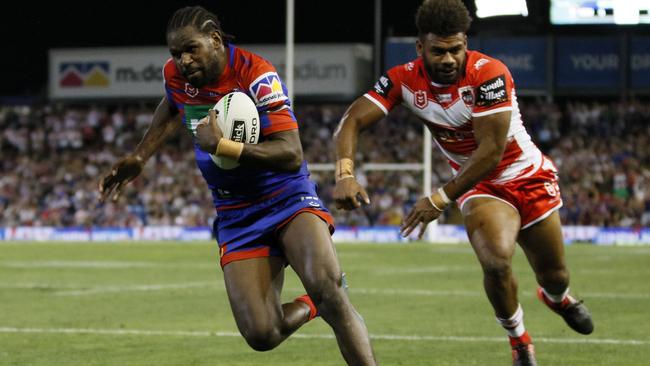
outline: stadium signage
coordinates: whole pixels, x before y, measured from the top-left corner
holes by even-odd
[[[141,98],[159,98],[164,95],[162,67],[170,56],[166,47],[139,47],[131,48],[54,49],[49,51],[49,97],[55,99]],[[372,79],[371,70],[371,46],[361,44],[312,45],[307,44],[295,46],[294,75],[294,94],[301,96],[333,96],[349,98],[365,92]],[[268,60],[276,67],[281,79],[285,74],[285,45],[242,45],[241,47],[257,53]],[[186,89],[189,96],[196,91]]]
[[[629,47],[630,51],[629,77],[628,81],[631,88],[636,89],[650,89],[650,37],[639,37],[631,39]]]
[[[578,54],[576,55],[571,55],[571,61],[575,69],[583,70],[588,71],[603,71],[608,69],[617,70],[619,66],[619,59],[618,55],[612,54],[601,55],[587,54]]]
[[[523,54],[517,55],[503,54],[499,54],[498,58],[504,63],[512,70],[532,71],[535,70],[535,64],[534,59],[532,54]]]
[[[82,241],[97,242],[157,240],[190,241],[198,240],[203,241],[213,240],[211,227],[150,226],[134,228],[64,228],[42,227],[0,227],[0,240],[13,241]],[[563,234],[565,243],[570,244],[574,242],[586,242],[598,245],[650,245],[650,229],[614,228],[605,228],[593,226],[569,226],[563,226]],[[363,242],[384,243],[407,242],[416,238],[418,234],[414,233],[408,238],[401,237],[399,226],[353,227],[340,226],[333,235],[334,242]],[[431,228],[428,241],[436,243],[468,243],[468,238],[464,227],[460,225],[436,225]]]
[[[484,38],[481,40],[479,50],[484,53],[501,61],[507,66],[514,79],[517,90],[529,89],[530,90],[546,88],[548,74],[546,66],[547,42],[545,38],[541,37],[500,37],[498,38]]]
[[[295,90],[294,94],[302,96],[332,96],[348,98],[352,98],[367,91],[374,78],[371,72],[371,61],[372,49],[370,45],[360,44],[340,44],[328,45],[302,44],[295,46],[294,75]],[[253,44],[241,46],[260,55],[271,62],[276,68],[280,77],[284,80],[286,64],[284,45],[258,45]]]
[[[564,37],[556,39],[555,66],[555,83],[558,88],[579,88],[592,87],[607,88],[613,91],[620,86],[620,64],[619,60],[620,46],[617,38],[611,37]]]
[[[163,87],[162,66],[169,57],[169,53],[165,47],[140,47],[136,48],[105,48],[67,49],[49,50],[49,97],[57,99],[65,98],[88,99],[98,98],[159,97],[163,95]]]
[[[501,37],[497,38],[483,37],[470,37],[468,48],[482,52],[503,62],[509,69],[514,79],[518,91],[527,90],[538,90],[547,88],[548,83],[547,58],[547,40],[542,37]],[[417,57],[415,50],[415,38],[391,38],[386,43],[386,51],[385,56],[386,68],[411,61]],[[479,69],[488,62],[488,59],[479,59],[472,67]]]
[[[121,67],[116,70],[116,82],[128,82],[151,81],[163,82],[162,70],[162,66],[158,66],[151,64],[143,69],[139,70],[132,67]]]

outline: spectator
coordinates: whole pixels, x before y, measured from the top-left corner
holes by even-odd
[[[41,107],[0,107],[0,226],[120,226],[165,225],[208,226],[215,214],[201,178],[192,164],[191,140],[181,135],[165,147],[159,155],[148,164],[143,175],[127,189],[119,204],[97,205],[96,186],[99,172],[107,169],[121,152],[136,144],[150,120],[154,106],[145,104],[131,105],[77,107],[54,104]],[[521,112],[533,139],[559,166],[564,204],[560,212],[564,225],[624,226],[631,227],[650,226],[650,104],[637,102],[588,102],[572,101],[561,103],[524,99],[520,104]],[[319,184],[321,197],[334,212],[338,224],[358,226],[377,225],[399,225],[403,215],[421,194],[421,171],[360,171],[360,182],[368,182],[372,205],[350,212],[336,211],[331,203],[332,172],[312,169],[313,179]],[[358,161],[366,163],[420,163],[422,159],[422,130],[412,116],[398,108],[377,125],[367,139],[361,134]],[[300,123],[305,157],[310,164],[334,162],[332,134],[345,107],[341,104],[301,104],[296,112]],[[432,163],[433,183],[449,180],[451,174],[444,156],[434,150]],[[451,212],[440,221],[453,220],[455,213]]]

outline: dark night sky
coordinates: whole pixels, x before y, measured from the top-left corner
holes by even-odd
[[[285,0],[252,1],[164,1],[148,2],[135,0],[129,1],[89,1],[83,2],[59,1],[40,4],[36,1],[18,1],[4,6],[0,19],[0,27],[4,40],[1,62],[3,81],[0,88],[0,96],[23,95],[35,95],[45,89],[48,48],[114,46],[164,45],[167,20],[176,9],[189,5],[202,5],[220,16],[224,30],[236,36],[235,43],[283,43],[285,35]],[[296,43],[335,43],[354,42],[373,43],[373,12],[374,0],[296,0]],[[382,13],[382,35],[408,36],[415,35],[414,14],[421,0],[383,0]],[[464,0],[471,12],[473,1]]]

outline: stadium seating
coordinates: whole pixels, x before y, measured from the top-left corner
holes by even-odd
[[[82,106],[52,104],[43,106],[0,107],[0,154],[0,220],[4,226],[90,226],[113,227],[150,225],[209,226],[215,214],[209,193],[193,162],[191,142],[187,136],[180,136],[168,145],[148,164],[142,177],[126,189],[119,203],[97,204],[97,180],[119,156],[133,149],[148,126],[154,107],[150,104]],[[650,226],[650,114],[650,106],[639,102],[583,102],[571,101],[552,103],[536,100],[522,100],[520,104],[525,123],[533,139],[558,164],[564,201],[561,216],[564,224],[633,227]],[[360,181],[367,182],[373,205],[351,212],[334,212],[339,224],[367,226],[399,224],[403,215],[421,194],[422,179],[420,172],[360,171]],[[358,162],[415,163],[422,161],[421,124],[399,107],[377,126],[361,135]],[[305,156],[309,163],[327,163],[333,161],[332,133],[345,109],[345,104],[300,104],[297,110]],[[443,155],[433,152],[433,184],[449,180],[451,172]],[[314,171],[313,176],[320,187],[320,194],[331,209],[332,173],[325,171]],[[457,213],[451,211],[440,221],[458,223]]]

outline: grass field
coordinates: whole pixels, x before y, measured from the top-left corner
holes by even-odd
[[[88,243],[2,243],[0,247],[0,365],[266,365],[343,365],[329,327],[319,318],[309,323],[276,350],[264,353],[253,352],[238,334],[226,298],[215,244],[147,243],[92,244]],[[352,301],[366,320],[378,360],[383,365],[510,365],[509,347],[503,331],[496,323],[482,289],[479,266],[468,245],[391,244],[387,245],[341,244],[338,248],[340,259],[348,276]],[[650,365],[650,247],[602,247],[574,245],[566,248],[574,293],[584,299],[593,312],[597,330],[589,337],[581,336],[569,330],[560,318],[543,307],[534,297],[534,279],[522,253],[517,251],[515,266],[527,327],[535,341],[540,365]],[[292,271],[288,271],[284,297],[287,301],[304,292]]]

